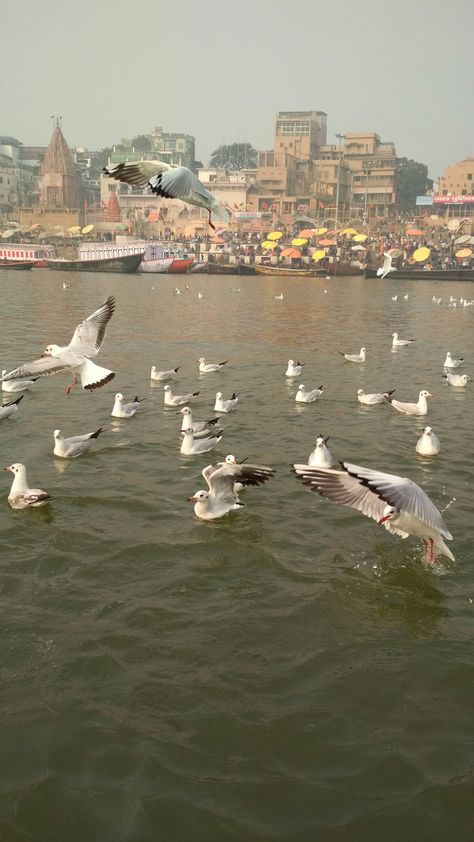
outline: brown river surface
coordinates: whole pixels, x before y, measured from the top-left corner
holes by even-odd
[[[0,608],[0,842],[402,842],[471,842],[474,837],[473,662],[473,384],[460,391],[441,381],[446,350],[465,357],[464,372],[474,375],[474,307],[447,309],[448,295],[472,297],[474,284],[364,279],[277,279],[269,277],[106,275],[3,270],[0,367],[9,369],[36,356],[50,343],[67,344],[76,325],[113,293],[118,301],[98,362],[118,372],[114,381],[91,395],[78,388],[64,396],[69,375],[45,378],[26,394],[16,415],[0,422],[1,466],[24,461],[31,485],[44,488],[55,498],[46,509],[13,512],[7,504],[11,475],[2,476]],[[410,477],[423,487],[440,510],[455,539],[449,544],[456,558],[434,572],[422,564],[420,541],[390,535],[373,521],[314,495],[289,472],[289,463],[306,460],[318,432],[326,436],[335,462],[342,459]],[[202,487],[201,468],[230,452],[278,471],[269,484],[245,492],[246,507],[215,523],[198,522],[186,498]],[[163,407],[163,386],[149,384],[150,366],[181,367],[172,388],[179,393],[202,390],[194,406],[195,419],[212,417],[216,390],[241,393],[237,412],[223,418],[224,438],[213,454],[183,458],[179,452],[179,417]],[[423,387],[433,393],[427,418],[404,417],[387,405],[360,408],[355,397],[359,386],[369,392],[395,389],[399,400],[415,400]],[[101,427],[107,428],[90,453],[70,462],[53,457],[53,429],[60,428],[67,437]],[[109,417],[115,393],[146,398],[134,419],[121,421]],[[421,458],[415,452],[415,442],[428,422],[442,441],[439,457]],[[326,388],[318,403],[297,406],[294,397],[298,383]],[[197,358],[230,361],[220,374],[198,375]],[[348,365],[336,351],[356,352],[364,345],[372,349],[364,365]],[[293,382],[284,377],[288,358],[305,362],[304,377]],[[391,332],[418,341],[392,354]],[[432,294],[443,296],[443,306],[432,305]]]

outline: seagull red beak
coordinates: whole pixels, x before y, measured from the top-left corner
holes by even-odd
[[[194,496],[190,496],[192,497],[188,497],[187,499],[188,503],[190,501],[197,501],[197,498]]]
[[[379,524],[381,524],[390,519],[391,515],[389,513],[388,515],[382,516],[378,521]]]

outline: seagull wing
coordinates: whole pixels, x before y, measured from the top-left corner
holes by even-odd
[[[124,162],[116,164],[109,164],[101,171],[106,175],[120,182],[145,188],[151,178],[161,172],[170,169],[170,165],[161,161],[141,161],[133,163],[128,163]]]
[[[435,530],[448,539],[452,539],[452,536],[447,529],[439,511],[426,494],[417,484],[407,478],[378,471],[344,462],[343,466],[351,478],[355,479],[385,502],[394,507],[399,511],[407,514],[417,519],[429,527]]]
[[[82,355],[88,357],[97,355],[104,340],[106,326],[113,314],[115,309],[115,297],[109,296],[102,306],[93,313],[76,327],[74,334],[69,345],[69,349]]]
[[[192,171],[185,167],[181,166],[157,174],[148,181],[152,192],[165,198],[176,198],[195,205],[213,210],[214,214],[223,221],[227,221],[229,217],[228,213],[219,203],[215,196],[205,188]]]
[[[215,465],[216,464],[210,464],[203,469],[201,473],[207,484],[210,490],[211,489],[210,476],[219,468],[219,464]]]
[[[211,474],[208,478],[211,496],[223,501],[226,500],[235,500],[234,483],[239,481],[246,485],[261,485],[270,479],[275,473],[274,469],[264,466],[245,464],[241,464],[225,463]]]
[[[330,500],[355,509],[366,516],[378,521],[382,517],[384,509],[387,504],[384,500],[380,499],[376,492],[363,485],[362,481],[343,470],[318,468],[300,464],[294,464],[292,469],[299,478],[314,491]]]
[[[25,364],[11,371],[2,377],[0,382],[18,379],[26,379],[32,377],[37,377],[53,375],[71,368],[74,363],[68,358],[59,358],[48,355]]]

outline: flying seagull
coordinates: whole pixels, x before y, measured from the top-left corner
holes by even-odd
[[[103,168],[102,173],[121,182],[141,187],[149,186],[153,193],[164,198],[175,198],[192,205],[208,209],[210,227],[215,230],[211,217],[211,212],[216,219],[222,222],[228,222],[229,214],[212,193],[208,191],[191,170],[184,166],[173,166],[161,161],[140,161],[133,163],[122,162],[117,164],[109,164]]]
[[[86,390],[93,390],[110,382],[115,376],[115,372],[99,366],[92,362],[90,357],[98,354],[104,340],[106,327],[114,312],[115,306],[115,300],[113,296],[109,296],[103,305],[77,326],[69,345],[61,346],[54,344],[48,345],[40,358],[17,368],[2,376],[0,382],[12,380],[31,379],[37,377],[52,375],[65,371],[70,371],[74,376],[74,380],[66,389],[67,395],[78,382],[76,374],[80,375],[82,387]]]

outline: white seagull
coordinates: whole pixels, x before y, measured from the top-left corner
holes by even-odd
[[[209,487],[209,491],[200,490],[187,499],[195,503],[194,510],[197,517],[203,520],[212,520],[220,518],[232,511],[246,505],[240,501],[234,489],[235,483],[239,481],[247,485],[261,485],[271,478],[275,473],[274,469],[263,466],[231,463],[225,463],[206,476],[206,481]]]
[[[23,509],[29,507],[38,507],[46,504],[52,499],[50,495],[43,490],[35,488],[29,488],[27,482],[26,467],[21,463],[14,463],[3,470],[12,472],[14,476],[10,492],[8,496],[8,502],[11,507],[15,509]]]
[[[198,391],[184,395],[177,395],[172,392],[171,388],[168,384],[163,387],[164,389],[164,405],[169,406],[175,407],[184,404],[186,404],[198,396],[201,393]]]
[[[193,422],[192,409],[186,406],[177,412],[183,416],[181,430],[183,431],[191,428],[195,439],[205,437],[212,433],[214,425],[218,423],[220,419],[218,417],[201,421]]]
[[[464,388],[471,379],[471,377],[467,374],[460,375],[453,373],[446,369],[445,369],[443,377],[449,385]]]
[[[377,276],[382,279],[386,277],[390,272],[396,271],[396,267],[392,267],[392,255],[384,252],[383,257],[384,255],[384,261],[382,266],[377,269]]]
[[[444,364],[444,368],[456,368],[462,366],[464,363],[464,357],[456,358],[452,356],[450,351],[448,351],[446,357]]]
[[[422,435],[418,440],[416,444],[416,452],[421,455],[428,456],[437,455],[440,451],[440,443],[439,439],[432,430],[430,426],[425,427]]]
[[[140,399],[136,396],[131,402],[126,403],[123,394],[117,393],[115,396],[115,400],[111,415],[117,418],[130,418],[134,416],[140,404],[146,398]]]
[[[66,388],[66,395],[78,383],[76,374],[80,374],[82,389],[91,390],[101,387],[111,381],[115,376],[115,372],[96,365],[89,357],[98,355],[104,339],[107,324],[114,312],[115,306],[115,300],[113,296],[109,296],[103,305],[77,326],[68,346],[48,345],[40,358],[13,370],[1,378],[2,382],[21,379],[30,379],[37,377],[46,376],[69,370],[74,376],[74,381]]]
[[[393,394],[395,390],[391,390],[383,393],[370,393],[366,394],[364,390],[360,388],[357,393],[358,400],[360,404],[367,405],[374,405],[378,404],[383,403]]]
[[[308,465],[313,467],[330,468],[333,462],[331,454],[326,444],[330,437],[325,438],[319,435],[316,437],[316,442],[314,450],[310,454],[308,460]]]
[[[416,416],[422,416],[427,415],[428,409],[427,398],[434,396],[426,390],[421,390],[419,394],[418,403],[401,402],[388,396],[386,399],[395,409],[404,414]]]
[[[219,462],[215,464],[211,464],[204,468],[201,473],[210,489],[209,477],[217,470],[225,464],[242,464],[246,462],[248,457],[242,459],[239,463],[233,454],[230,454],[225,457],[225,462]],[[234,483],[234,491],[237,496],[244,488],[253,483],[250,481],[245,482],[242,477],[241,480]]]
[[[280,295],[276,295],[273,297],[277,300],[283,300],[284,296],[283,297],[283,293],[278,294]]]
[[[407,346],[417,340],[413,339],[399,339],[399,335],[396,331],[392,335],[393,338],[392,343],[392,347],[400,347]]]
[[[307,403],[316,401],[320,397],[324,390],[324,388],[322,385],[315,389],[307,391],[304,384],[300,384],[297,392],[295,398],[295,402]]]
[[[229,214],[212,193],[208,191],[191,170],[184,166],[173,166],[161,161],[141,161],[133,163],[127,163],[109,164],[101,171],[106,175],[124,183],[142,187],[148,186],[154,194],[169,199],[175,198],[192,205],[208,209],[209,219],[209,224],[215,231],[215,227],[211,221],[211,212],[220,222],[228,222]]]
[[[213,449],[222,439],[222,430],[217,430],[215,434],[207,438],[201,438],[195,439],[192,428],[191,427],[182,431],[183,435],[180,450],[183,455],[193,455],[207,452]]]
[[[199,373],[207,373],[219,371],[228,363],[228,360],[223,361],[218,363],[207,363],[206,359],[202,357],[198,360],[199,364]]]
[[[302,374],[304,363],[300,363],[298,360],[296,363],[290,359],[288,363],[287,369],[284,376],[291,377],[299,376]]]
[[[23,395],[18,398],[2,405],[0,405],[0,419],[6,418],[10,416],[18,410],[19,403],[22,401],[24,396]]]
[[[398,296],[397,294],[393,296],[391,296],[392,301],[396,302],[398,300]]]
[[[90,450],[94,442],[99,436],[103,432],[103,428],[99,428],[94,432],[82,435],[65,438],[60,430],[54,430],[53,436],[54,440],[54,448],[53,452],[55,456],[66,458],[75,458]]]
[[[151,368],[150,379],[156,381],[163,381],[168,379],[172,379],[179,370],[180,366],[169,370],[158,370],[154,364]]]
[[[225,413],[229,413],[235,411],[238,401],[238,397],[235,391],[232,395],[230,399],[224,400],[223,397],[222,392],[216,392],[216,398],[214,407],[214,411]]]
[[[348,354],[339,351],[338,353],[342,355],[347,361],[356,363],[361,362],[366,362],[366,353],[369,349],[362,347],[359,354]]]
[[[10,380],[2,382],[2,390],[9,393],[13,393],[26,390],[32,387],[39,377],[34,378],[29,380],[25,379],[21,380]],[[2,372],[2,377],[8,374],[5,368]]]
[[[330,500],[355,509],[384,525],[387,530],[404,538],[411,534],[420,537],[423,543],[424,557],[428,558],[428,545],[430,549],[430,560],[434,561],[433,550],[437,550],[453,561],[454,557],[442,539],[452,540],[452,536],[446,527],[439,511],[421,488],[410,479],[360,466],[343,461],[341,470],[314,468],[305,465],[295,464],[292,469],[297,476],[314,491]]]

